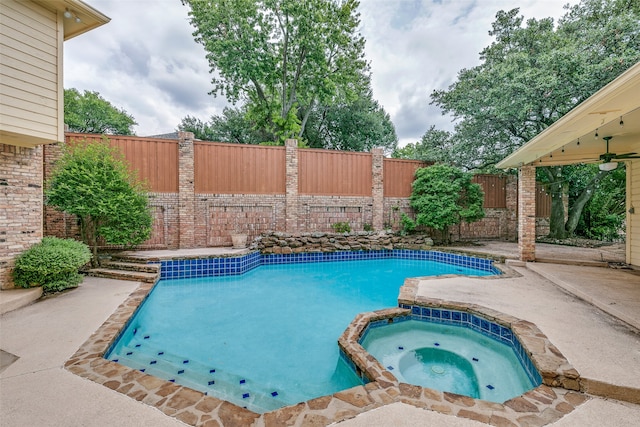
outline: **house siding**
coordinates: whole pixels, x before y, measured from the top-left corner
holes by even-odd
[[[27,146],[38,143],[59,141],[63,138],[63,94],[61,64],[63,34],[57,13],[31,2],[22,2],[14,0],[3,0],[0,4],[0,20],[4,23],[0,27],[0,79],[3,83],[0,87],[0,130],[3,136],[3,142]],[[14,136],[9,140],[4,139],[9,136]]]

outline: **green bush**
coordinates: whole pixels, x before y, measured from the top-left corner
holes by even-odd
[[[332,226],[333,230],[337,233],[347,233],[351,232],[351,228],[348,222],[339,222],[332,224]]]
[[[71,239],[61,239],[53,237],[44,237],[42,241],[24,252],[17,258],[13,274],[16,286],[27,288],[39,286],[43,286],[43,291],[48,293],[61,291],[68,288],[77,287],[82,280],[82,276],[78,273],[78,269],[91,260],[91,253],[87,245]]]

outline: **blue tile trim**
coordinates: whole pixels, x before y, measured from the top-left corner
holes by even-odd
[[[542,384],[542,378],[529,356],[517,337],[509,328],[490,321],[479,315],[469,313],[459,310],[427,307],[416,305],[399,304],[400,308],[411,310],[411,315],[393,319],[394,323],[404,320],[415,320],[464,327],[478,332],[494,340],[505,344],[511,347],[528,376],[534,387]],[[388,319],[382,319],[369,324],[359,339],[359,343],[363,342],[370,329],[388,324]]]
[[[280,254],[262,255],[257,251],[237,257],[190,259],[161,260],[161,279],[178,279],[217,276],[240,275],[261,265],[340,261],[370,260],[390,258],[435,261],[490,272],[496,274],[501,274],[500,270],[494,267],[491,260],[435,251],[397,250],[365,251],[345,251],[321,253]],[[157,261],[150,261],[149,264],[157,264]]]

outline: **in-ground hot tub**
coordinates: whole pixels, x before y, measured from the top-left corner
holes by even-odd
[[[513,335],[510,329],[498,326],[493,328],[500,334],[492,336],[490,332],[492,323],[483,318],[479,323],[480,330],[473,330],[473,317],[464,312],[467,322],[462,322],[462,312],[457,321],[449,323],[438,323],[420,318],[402,318],[391,324],[374,324],[369,326],[360,341],[361,345],[401,382],[500,403],[531,390],[541,384],[541,377],[527,356],[522,357],[517,354],[512,343]],[[487,322],[488,331],[482,333],[482,322]]]

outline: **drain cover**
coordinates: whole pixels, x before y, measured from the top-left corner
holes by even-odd
[[[442,374],[446,371],[445,370],[443,367],[435,365],[436,366],[432,366],[431,369],[432,372],[438,374]]]

